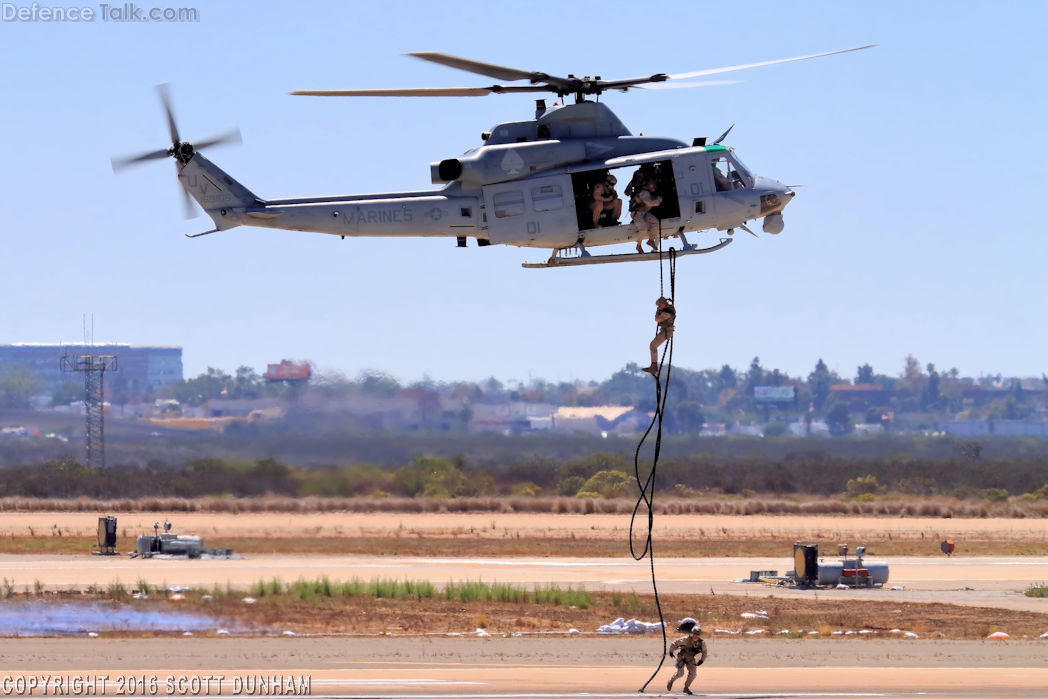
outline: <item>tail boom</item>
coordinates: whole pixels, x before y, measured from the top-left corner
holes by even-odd
[[[214,221],[217,230],[225,230],[241,225],[330,234],[343,236],[410,237],[451,237],[476,236],[479,231],[477,223],[481,201],[475,196],[450,196],[438,191],[304,199],[284,199],[266,202],[197,152],[186,164],[180,166],[178,178],[184,188]]]

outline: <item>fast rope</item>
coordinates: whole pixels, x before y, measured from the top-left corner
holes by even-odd
[[[667,652],[667,638],[664,618],[659,597],[655,573],[652,535],[653,525],[655,482],[656,470],[661,449],[664,412],[668,395],[672,367],[673,341],[672,334],[663,349],[658,372],[654,377],[656,392],[656,410],[652,420],[637,446],[634,457],[635,477],[640,493],[631,518],[629,536],[631,556],[637,561],[649,557],[652,586],[662,634],[663,651],[658,665],[650,677],[638,691],[643,692],[662,668]],[[646,479],[642,482],[640,472],[640,452],[649,435],[655,429],[654,447],[651,468]],[[636,552],[633,533],[636,519],[643,503],[647,511],[647,530],[643,550]],[[670,283],[670,298],[675,298],[676,251],[671,247],[667,252]],[[665,297],[663,281],[663,253],[660,221],[659,251],[660,295]],[[663,365],[666,369],[664,388],[660,379]]]

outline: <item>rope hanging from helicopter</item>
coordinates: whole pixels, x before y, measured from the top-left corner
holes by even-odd
[[[672,368],[673,338],[672,333],[663,349],[658,372],[654,375],[656,396],[656,410],[648,427],[642,436],[635,451],[634,460],[635,479],[640,492],[632,514],[629,530],[629,540],[631,556],[638,561],[649,558],[652,587],[662,635],[663,650],[658,666],[638,691],[643,692],[661,669],[665,661],[668,646],[665,623],[658,592],[655,572],[652,534],[653,526],[655,483],[656,470],[661,449],[664,413],[669,390],[670,377]],[[646,479],[642,481],[640,471],[640,452],[646,440],[654,429],[654,438],[652,463]],[[636,521],[642,506],[647,510],[647,528],[643,549],[637,552],[633,533]],[[671,300],[675,295],[676,249],[669,248],[667,255]],[[663,268],[664,264],[660,220],[659,258],[660,296],[665,296]],[[660,380],[663,365],[666,369],[664,386]]]

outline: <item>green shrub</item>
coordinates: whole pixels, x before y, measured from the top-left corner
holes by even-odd
[[[851,479],[846,482],[846,491],[847,495],[853,498],[863,494],[873,494],[884,490],[884,486],[882,486],[874,475],[866,475],[868,476]]]
[[[613,470],[605,470],[595,474],[583,484],[576,496],[582,498],[609,498],[620,497],[626,494],[628,487],[632,480],[631,476],[621,471]]]
[[[786,423],[777,421],[766,424],[762,430],[764,437],[775,437],[785,435],[788,431],[788,426]]]
[[[1044,598],[1048,598],[1048,584],[1040,583],[1041,584],[1034,585],[1030,587],[1025,591],[1025,595],[1029,597]]]
[[[586,479],[580,476],[569,476],[558,483],[557,488],[558,494],[564,496],[576,496],[582,487],[586,483]]]
[[[511,494],[515,496],[530,497],[535,497],[542,494],[542,488],[534,483],[528,482],[514,484],[511,489]]]

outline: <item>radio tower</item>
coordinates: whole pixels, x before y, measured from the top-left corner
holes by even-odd
[[[86,465],[90,468],[102,469],[105,465],[104,442],[104,375],[106,370],[117,370],[117,356],[85,353],[64,355],[61,359],[61,367],[63,371],[78,372],[83,373],[85,389],[84,398],[86,429]],[[93,315],[91,344],[93,344]]]
[[[105,467],[104,442],[104,372],[117,369],[117,357],[113,355],[80,354],[62,356],[62,371],[74,371],[83,373],[85,388],[84,400],[86,420],[86,466],[100,469]]]

